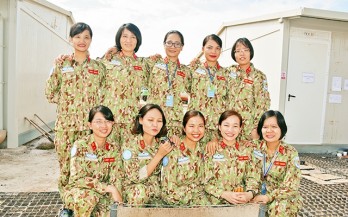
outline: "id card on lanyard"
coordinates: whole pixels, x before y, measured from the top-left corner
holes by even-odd
[[[166,64],[166,72],[168,80],[169,91],[171,92],[172,88],[173,82],[174,81],[178,66],[176,65],[175,71],[174,72],[172,81],[170,78],[170,75],[168,67],[168,64]],[[165,105],[168,107],[173,107],[174,105],[174,98],[173,93],[166,95],[166,101]]]
[[[216,89],[214,85],[213,84],[214,77],[210,72],[210,71],[209,67],[205,68],[207,69],[210,81],[210,85],[207,88],[207,97],[212,98],[216,97],[215,96],[215,93]]]
[[[262,181],[263,179],[262,183],[261,190],[261,195],[266,195],[267,191],[266,181],[265,179],[273,165],[279,153],[277,150],[271,161],[268,167],[266,169],[266,154],[263,154],[263,172]]]

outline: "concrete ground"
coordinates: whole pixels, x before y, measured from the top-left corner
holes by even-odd
[[[14,216],[18,217],[37,216],[56,216],[62,205],[57,189],[58,165],[54,150],[37,150],[34,145],[15,149],[0,149],[0,216]],[[304,204],[298,216],[303,217],[314,217],[318,216],[325,217],[348,217],[348,181],[344,179],[348,179],[348,158],[338,158],[334,155],[330,154],[300,154],[300,158],[302,162],[308,170],[303,170],[303,178],[301,181],[300,192],[304,199]],[[309,173],[316,171],[314,175]]]

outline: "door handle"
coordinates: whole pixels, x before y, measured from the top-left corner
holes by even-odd
[[[289,94],[288,95],[288,100],[289,102],[291,97],[296,98],[296,96]]]

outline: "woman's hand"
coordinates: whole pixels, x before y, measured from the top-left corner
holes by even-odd
[[[209,156],[210,156],[214,155],[216,151],[218,148],[218,141],[216,138],[211,141],[207,143],[206,148],[206,152],[208,152]]]
[[[111,185],[108,185],[106,189],[106,192],[111,193],[112,199],[113,197],[114,202],[122,203],[123,201],[122,202],[122,197],[121,195],[115,186]]]
[[[114,56],[117,52],[118,51],[116,47],[112,47],[108,49],[104,55],[107,60],[111,60],[112,56],[113,54]]]
[[[238,192],[224,191],[221,196],[221,198],[225,199],[227,201],[232,204],[243,204],[249,202],[250,199],[249,198],[250,196],[252,199],[252,193],[250,192]],[[250,195],[251,193],[251,196]]]
[[[156,155],[158,155],[162,158],[167,155],[171,150],[172,152],[173,147],[170,143],[169,141],[164,142],[166,143],[160,144],[158,151]]]
[[[66,55],[62,54],[60,55],[54,60],[54,64],[56,65],[60,65],[67,59],[71,61],[72,61],[73,57],[72,55]]]
[[[179,137],[175,135],[173,135],[170,139],[170,140],[172,143],[173,144],[175,145],[173,146],[179,146],[181,142]]]
[[[252,202],[256,203],[267,204],[269,202],[269,198],[265,195],[259,195],[255,196],[252,200]]]

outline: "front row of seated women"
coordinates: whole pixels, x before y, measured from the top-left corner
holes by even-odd
[[[81,140],[75,142],[71,152],[71,177],[65,193],[64,201],[73,212],[75,216],[107,216],[110,204],[114,202],[124,202],[131,205],[160,204],[178,206],[191,206],[229,204],[242,204],[250,202],[266,204],[268,207],[267,216],[296,216],[302,204],[299,192],[300,174],[298,153],[292,146],[285,144],[282,140],[286,133],[287,129],[284,118],[280,112],[271,110],[263,114],[257,128],[261,140],[249,142],[239,140],[238,136],[241,131],[243,121],[241,115],[231,109],[221,114],[218,125],[218,131],[220,136],[215,153],[204,153],[204,146],[200,142],[204,136],[206,120],[200,111],[188,111],[183,117],[183,137],[179,139],[174,136],[169,140],[166,136],[166,121],[163,111],[158,105],[148,104],[141,108],[135,122],[131,135],[124,135],[119,147],[107,139],[112,129],[113,121],[113,115],[107,107],[97,106],[90,111],[89,124],[92,134]]]

